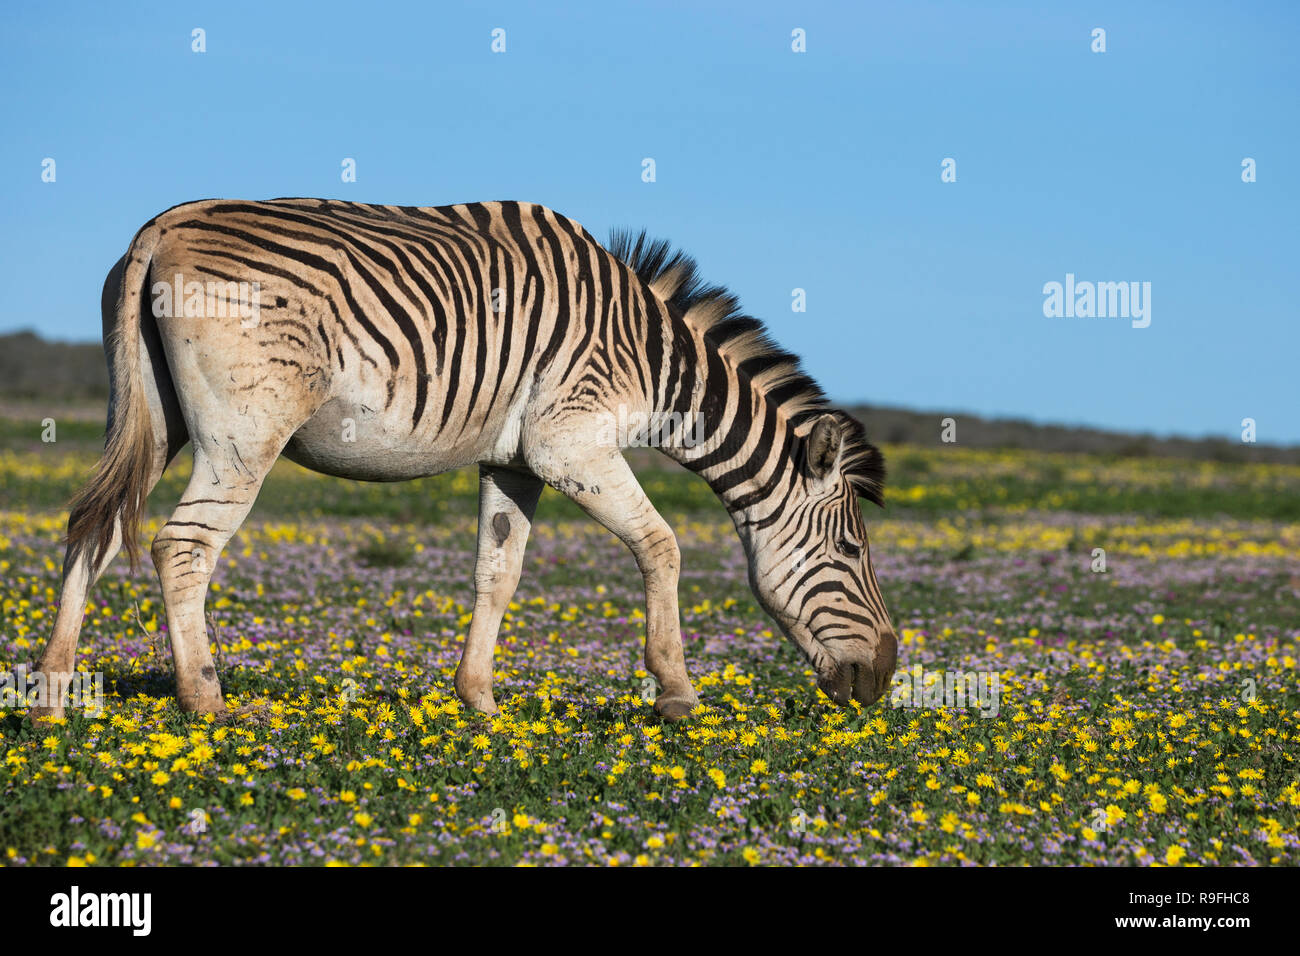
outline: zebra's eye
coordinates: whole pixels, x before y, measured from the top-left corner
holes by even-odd
[[[858,558],[861,554],[861,547],[857,544],[845,538],[841,538],[838,543],[839,550],[845,555],[850,558]]]

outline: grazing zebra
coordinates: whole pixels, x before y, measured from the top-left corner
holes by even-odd
[[[673,531],[648,500],[621,453],[620,423],[653,422],[662,450],[706,481],[729,510],[748,558],[750,584],[760,603],[811,662],[822,690],[837,703],[872,703],[887,689],[898,646],[871,563],[858,496],[882,505],[884,461],[859,424],[829,406],[820,390],[724,289],[704,286],[692,261],[659,242],[617,234],[606,249],[577,223],[540,205],[511,202],[404,208],[312,199],[208,200],[176,206],[144,225],[106,279],[101,303],[112,387],[105,453],[91,482],[71,503],[60,610],[39,667],[57,696],[69,681],[88,591],[124,544],[136,569],[139,521],[146,497],[182,446],[193,443],[193,473],[181,501],[153,541],[151,554],[162,588],[181,708],[216,713],[225,707],[205,628],[204,600],[217,557],[250,511],[259,488],[279,455],[319,472],[358,480],[396,481],[478,464],[480,492],[474,609],[454,687],[466,705],[493,714],[493,654],[500,624],[518,581],[532,516],[544,484],[563,492],[628,545],[644,578],[647,612],[646,665],[661,687],[654,709],[666,719],[681,719],[698,704],[683,658],[677,595],[680,555]],[[62,713],[58,695],[42,713]]]

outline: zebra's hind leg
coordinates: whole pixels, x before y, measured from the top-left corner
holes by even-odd
[[[480,469],[480,486],[477,553],[475,567],[475,603],[469,632],[455,678],[456,694],[466,705],[484,713],[493,714],[497,710],[493,693],[493,655],[501,621],[517,586],[533,516],[543,484],[535,475],[483,465]]]
[[[535,471],[623,541],[634,555],[644,580],[647,615],[645,665],[658,681],[661,689],[653,707],[662,718],[674,721],[688,716],[699,700],[687,674],[681,637],[677,589],[681,563],[679,547],[672,529],[654,508],[619,450],[605,446],[576,450],[562,440],[553,447],[536,448],[528,457]]]
[[[53,630],[35,672],[42,674],[47,682],[44,700],[36,702],[28,711],[32,718],[48,717],[61,718],[65,715],[66,698],[76,667],[76,654],[88,595],[92,587],[116,557],[122,545],[121,522],[116,519],[111,540],[92,568],[85,550],[65,555],[61,596]],[[157,477],[151,477],[150,487],[157,482]]]
[[[193,474],[178,506],[154,539],[151,551],[163,595],[176,675],[178,704],[186,712],[215,713],[224,711],[224,703],[209,644],[204,613],[206,593],[219,556],[249,512],[264,481],[285,441],[257,441],[247,438],[220,440],[210,437],[195,443]]]
[[[68,547],[65,552],[60,599],[53,629],[35,670],[47,681],[47,699],[29,708],[32,718],[65,716],[65,698],[76,667],[76,656],[88,595],[122,548],[124,542],[121,513],[112,514],[112,534],[93,565],[87,547]],[[134,436],[134,440],[147,443],[151,452],[141,488],[144,499],[152,492],[171,460],[189,440],[163,356],[157,346],[157,330],[147,323],[139,331],[147,350],[138,382],[149,408],[149,432]],[[105,339],[110,341],[118,320],[116,312],[123,262],[119,261],[109,273],[103,293]],[[114,417],[127,416],[128,397],[122,386],[129,384],[117,377],[110,403],[109,430],[113,429]],[[82,508],[95,511],[94,498],[83,501]],[[134,535],[139,533],[133,522],[127,533]]]
[[[43,674],[48,682],[48,701],[30,708],[31,717],[64,717],[64,698],[71,681],[87,599],[91,590],[121,550],[123,542],[120,518],[115,518],[111,540],[92,568],[85,549],[68,549],[63,566],[61,595],[53,630],[37,666],[37,672]],[[153,464],[145,485],[146,495],[158,484],[167,464],[184,439],[176,437],[170,447],[164,437],[155,444]]]

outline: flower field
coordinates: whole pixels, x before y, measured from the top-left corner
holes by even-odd
[[[972,673],[997,683],[996,707],[931,705],[922,686],[901,681],[892,701],[838,709],[816,690],[811,671],[760,612],[746,588],[744,558],[726,516],[700,481],[638,457],[647,490],[677,531],[683,554],[681,600],[688,663],[703,705],[686,723],[661,724],[641,657],[644,626],[640,578],[623,546],[550,491],[543,499],[519,590],[497,645],[497,717],[480,717],[457,703],[451,682],[471,609],[476,474],[463,472],[403,485],[354,485],[280,463],[253,515],[224,554],[209,597],[210,631],[231,715],[221,719],[181,715],[175,705],[159,590],[149,567],[133,578],[121,558],[92,595],[78,665],[104,676],[105,706],[34,724],[20,708],[0,712],[0,864],[484,864],[1295,865],[1300,863],[1300,468],[890,447],[889,509],[867,512],[875,568],[900,634],[899,675]],[[97,457],[84,442],[46,446],[6,434],[0,453],[0,673],[34,663],[54,618],[66,500]],[[177,499],[188,469],[182,457],[151,498],[152,534]]]

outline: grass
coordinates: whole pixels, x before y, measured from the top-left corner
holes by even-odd
[[[249,522],[224,553],[207,603],[222,682],[235,716],[222,720],[181,715],[173,702],[165,623],[153,576],[114,566],[90,602],[78,663],[105,678],[104,712],[73,710],[61,725],[32,721],[21,707],[0,713],[0,862],[12,864],[296,863],[673,864],[1278,864],[1300,863],[1297,655],[1300,578],[1300,468],[986,451],[891,447],[889,509],[867,508],[875,566],[902,637],[899,681],[888,703],[837,709],[818,693],[808,668],[752,601],[731,524],[703,483],[644,454],[634,458],[648,492],[677,529],[683,552],[681,599],[686,658],[704,706],[686,724],[662,725],[647,703],[654,689],[640,661],[645,622],[636,567],[621,545],[555,493],[544,494],[519,591],[503,626],[497,661],[498,718],[465,711],[450,686],[471,609],[476,476],[468,471],[392,486],[333,481],[280,463]],[[63,504],[95,462],[91,429],[46,446],[21,423],[0,424],[0,673],[36,659],[57,601]],[[922,674],[971,674],[999,691],[995,716],[974,707],[932,705],[904,680]],[[181,492],[187,469],[181,461],[152,498],[152,532]]]

